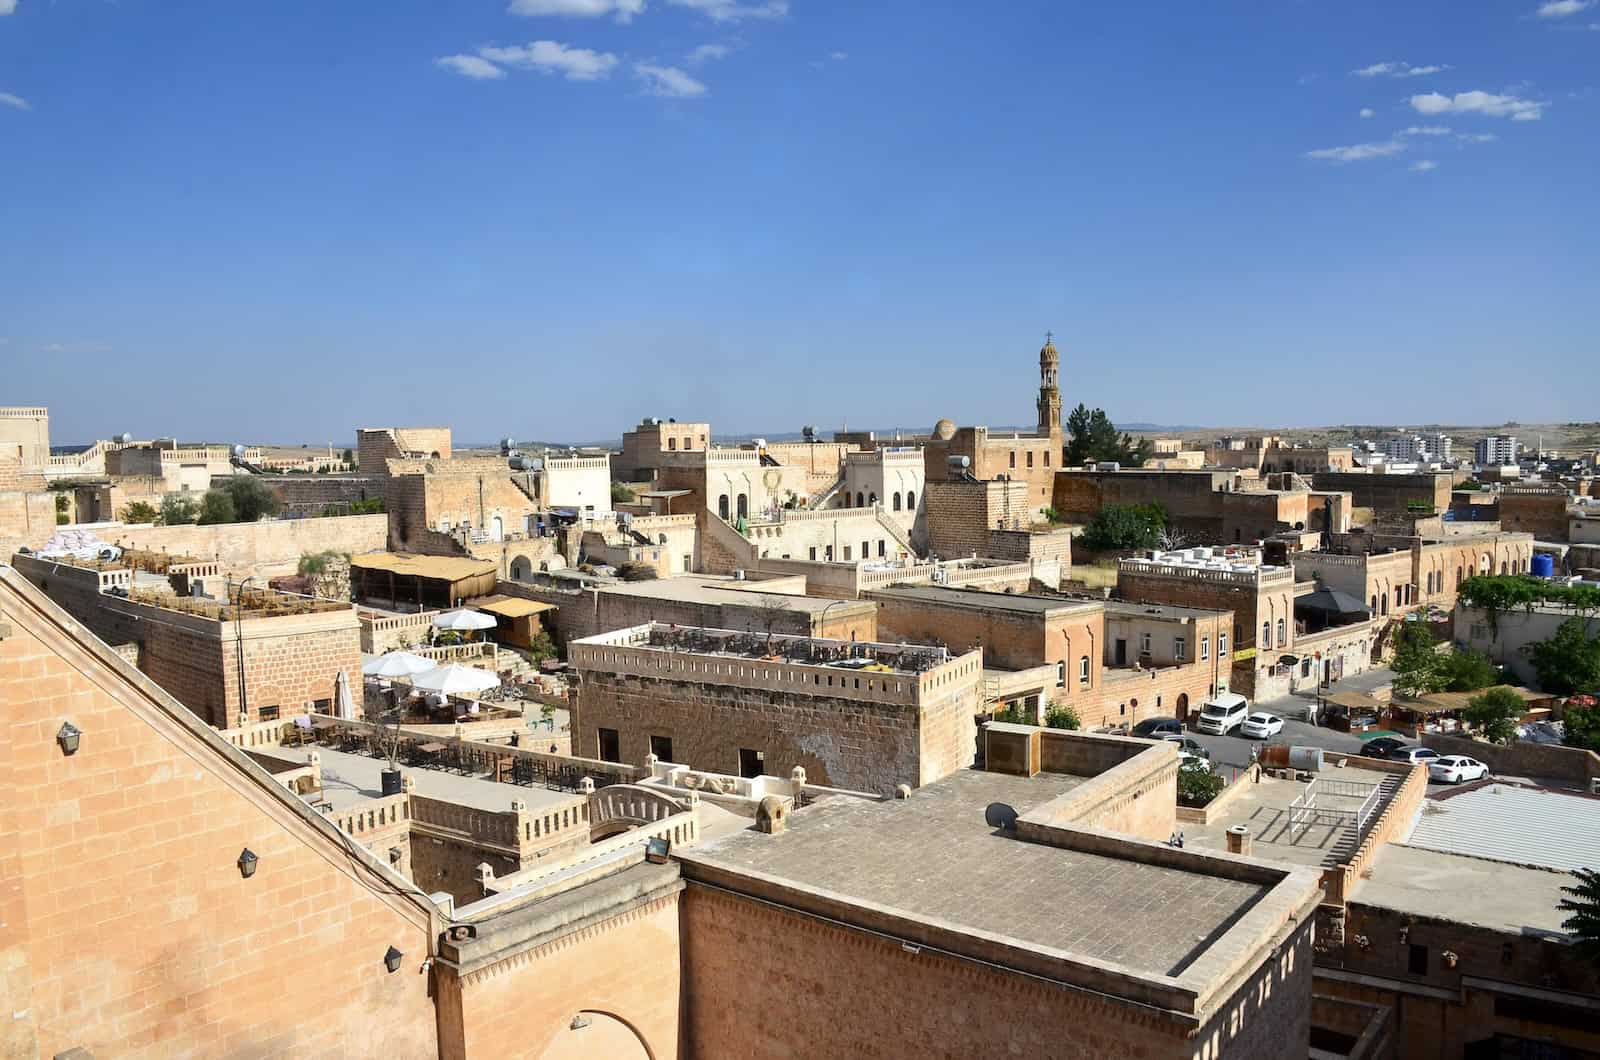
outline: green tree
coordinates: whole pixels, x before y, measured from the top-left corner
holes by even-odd
[[[998,711],[993,716],[994,721],[1011,724],[1036,725],[1037,722],[1032,713],[1019,701]]]
[[[156,522],[160,514],[156,507],[144,501],[134,501],[125,506],[121,514],[122,522],[133,524],[152,524]]]
[[[54,497],[54,503],[57,525],[64,525],[71,522],[71,516],[70,512],[71,500],[65,492],[57,491]]]
[[[1219,794],[1224,786],[1224,780],[1208,763],[1198,759],[1187,759],[1180,766],[1177,781],[1177,795],[1179,804],[1186,807],[1203,807]]]
[[[354,455],[352,449],[347,448],[342,451],[341,457],[342,461],[345,465],[353,465],[355,461]]]
[[[530,643],[527,651],[535,662],[548,658],[556,657],[557,651],[554,643],[548,632],[541,630],[530,638]]]
[[[1081,728],[1081,720],[1077,712],[1070,706],[1052,704],[1047,709],[1044,716],[1044,724],[1049,728],[1074,731]]]
[[[1600,872],[1586,868],[1574,870],[1575,884],[1561,888],[1566,896],[1559,900],[1557,908],[1568,915],[1561,926],[1577,938],[1574,948],[1579,956],[1595,964],[1600,964]]]
[[[1576,703],[1568,703],[1563,716],[1565,744],[1600,753],[1600,706],[1592,706]]]
[[[1532,645],[1528,653],[1538,675],[1541,689],[1547,692],[1562,695],[1600,690],[1600,637],[1592,638],[1587,635],[1586,624],[1576,617],[1562,623],[1552,638]]]
[[[1499,685],[1471,698],[1462,713],[1463,718],[1470,724],[1480,729],[1487,740],[1499,744],[1508,744],[1515,740],[1517,722],[1525,712],[1525,704],[1521,697],[1509,687]]]
[[[204,494],[197,521],[199,525],[209,525],[238,522],[236,511],[231,495],[219,489],[211,489]]]
[[[1406,699],[1429,693],[1443,691],[1448,682],[1448,675],[1434,639],[1423,623],[1405,621],[1398,624],[1395,635],[1395,647],[1391,668],[1395,672],[1394,691]]]
[[[1100,551],[1156,548],[1166,524],[1166,512],[1158,505],[1107,505],[1096,514],[1080,536],[1087,547]]]
[[[1499,683],[1504,679],[1501,669],[1484,653],[1467,649],[1441,656],[1445,691],[1459,692],[1480,690]],[[1417,626],[1422,623],[1410,623]]]
[[[1130,434],[1120,433],[1101,408],[1091,409],[1081,403],[1068,414],[1066,425],[1068,438],[1065,453],[1065,464],[1079,465],[1089,462],[1117,462],[1130,466],[1140,466],[1153,455],[1153,445],[1146,439],[1135,441]]]
[[[228,521],[253,522],[261,518],[276,515],[282,508],[281,499],[273,489],[254,476],[246,475],[235,475],[225,480],[221,487],[208,491],[208,495],[213,492],[220,492],[226,495],[231,502],[235,518]]]
[[[354,515],[367,514],[380,514],[385,512],[385,503],[383,497],[372,497],[350,502],[348,513]]]
[[[168,526],[194,523],[198,513],[198,508],[192,497],[184,494],[172,494],[163,498],[161,506],[161,522]]]
[[[613,481],[610,485],[610,498],[613,503],[633,503],[636,499],[634,493],[624,483]]]

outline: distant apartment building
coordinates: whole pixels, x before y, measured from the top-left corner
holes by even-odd
[[[1428,441],[1424,436],[1417,434],[1406,434],[1384,440],[1381,449],[1390,462],[1427,462],[1433,454]]]
[[[1453,458],[1453,440],[1450,435],[1442,433],[1431,433],[1422,436],[1427,445],[1427,449],[1434,459],[1444,463],[1450,463]]]
[[[1477,464],[1487,466],[1507,466],[1516,464],[1520,448],[1516,436],[1498,436],[1492,435],[1480,439],[1474,446],[1474,459]]]
[[[572,719],[573,751],[583,757],[638,764],[651,754],[664,761],[689,762],[741,776],[786,775],[800,765],[813,783],[888,794],[899,784],[925,785],[973,762],[982,683],[981,652],[954,654],[941,648],[702,629],[651,623],[569,643],[569,661],[580,682]]]

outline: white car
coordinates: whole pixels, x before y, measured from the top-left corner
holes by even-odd
[[[1442,757],[1435,749],[1413,746],[1404,748],[1394,753],[1392,757],[1396,760],[1413,765],[1421,764],[1428,765]]]
[[[1283,729],[1284,721],[1281,717],[1268,713],[1258,712],[1249,715],[1242,724],[1242,735],[1248,738],[1257,738],[1264,739],[1280,733]]]
[[[1488,767],[1480,761],[1464,756],[1445,756],[1433,760],[1428,764],[1430,780],[1452,783],[1461,783],[1466,781],[1482,779],[1488,775]]]
[[[1229,692],[1222,692],[1207,700],[1203,705],[1195,728],[1200,732],[1221,735],[1227,734],[1242,724],[1249,712],[1248,701],[1241,695]]]

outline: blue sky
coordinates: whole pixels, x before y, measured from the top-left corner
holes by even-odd
[[[1065,399],[1104,406],[1115,419],[1211,425],[1594,419],[1600,323],[1596,173],[1600,173],[1600,3],[1595,0],[1180,3],[642,0],[224,4],[135,0],[0,0],[0,403],[48,402],[60,442],[126,431],[220,440],[347,441],[358,424],[448,422],[466,439],[614,437],[645,414],[711,420],[718,431],[758,430],[1031,421],[1037,347],[1050,328],[1062,349]]]

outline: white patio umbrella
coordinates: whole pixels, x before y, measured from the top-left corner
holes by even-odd
[[[468,609],[460,609],[439,614],[433,621],[434,628],[461,632],[491,629],[497,627],[497,620],[492,616],[479,611]]]
[[[437,668],[437,663],[430,659],[406,651],[392,651],[362,665],[362,675],[389,678],[405,678]]]
[[[416,676],[412,681],[412,687],[419,691],[435,692],[451,694],[467,694],[484,691],[500,684],[498,676],[477,668],[456,663],[450,663]]]

